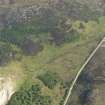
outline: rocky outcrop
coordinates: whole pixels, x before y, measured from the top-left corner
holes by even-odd
[[[15,91],[13,83],[11,79],[12,78],[7,78],[1,77],[0,80],[0,105],[4,105],[10,100],[11,96]]]

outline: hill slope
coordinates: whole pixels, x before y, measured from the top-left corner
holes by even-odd
[[[66,95],[69,87],[71,83],[79,69],[91,52],[96,46],[103,37],[105,32],[104,28],[105,24],[104,9],[104,5],[101,7],[96,5],[100,1],[95,2],[91,2],[90,0],[87,2],[67,0],[67,1],[60,0],[54,1],[47,2],[49,1],[28,1],[29,0],[23,1],[10,1],[2,1],[0,7],[1,11],[0,12],[0,28],[1,26],[0,35],[0,74],[10,78],[12,76],[15,78],[11,81],[16,84],[15,88],[16,92],[8,103],[8,105],[45,105],[62,105]]]

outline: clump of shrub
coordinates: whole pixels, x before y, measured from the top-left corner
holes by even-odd
[[[52,97],[48,96],[41,95],[41,87],[37,84],[35,85],[33,85],[27,90],[22,89],[18,92],[13,95],[12,98],[7,105],[51,105],[51,101],[52,103],[51,98]]]
[[[21,60],[21,50],[16,47],[17,46],[12,46],[12,45],[8,43],[4,43],[0,42],[0,66],[6,65],[10,60]]]
[[[32,55],[36,54],[41,51],[43,50],[43,46],[38,42],[35,42],[30,39],[25,39],[25,40],[21,47],[23,51],[24,54],[27,55]]]
[[[0,47],[0,65],[4,64],[4,63],[8,62],[9,58],[10,60],[11,47],[10,46],[5,44],[1,44]]]
[[[38,75],[38,79],[40,79],[44,84],[46,86],[51,89],[52,89],[56,86],[59,81],[59,79],[56,73],[48,72],[47,72],[43,74],[39,76]]]
[[[34,105],[51,105],[51,103],[52,101],[50,96],[39,96],[34,100],[36,100]]]

